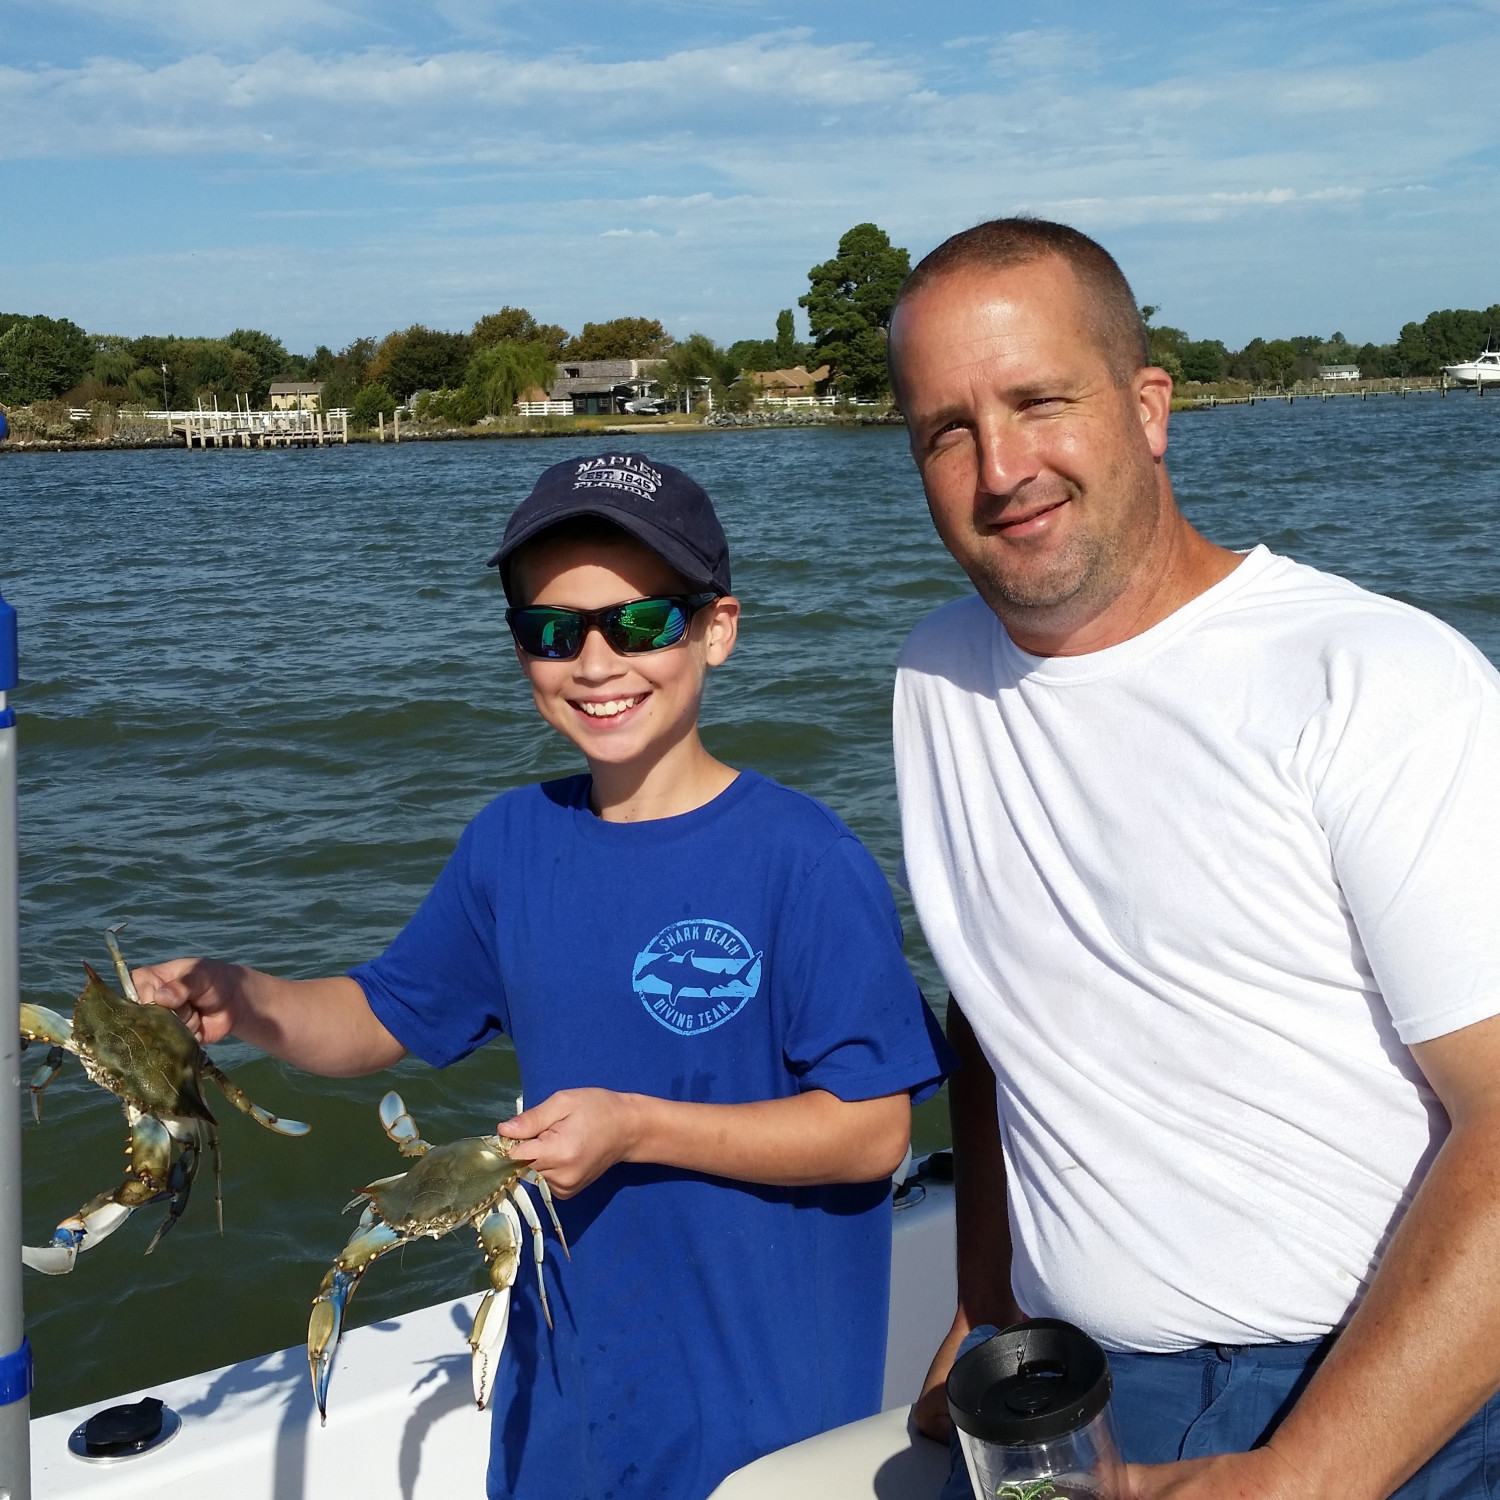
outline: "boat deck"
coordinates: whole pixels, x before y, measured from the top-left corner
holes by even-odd
[[[181,1431],[151,1454],[106,1463],[79,1458],[68,1451],[68,1435],[99,1407],[89,1406],[34,1419],[31,1425],[33,1494],[51,1500],[205,1500],[216,1492],[244,1500],[306,1500],[347,1493],[367,1500],[440,1500],[483,1495],[491,1415],[474,1409],[466,1338],[479,1299],[478,1293],[346,1333],[341,1343],[328,1423],[320,1428],[310,1390],[305,1348],[300,1346],[120,1397],[121,1402],[157,1395],[182,1417]],[[914,1399],[932,1353],[951,1322],[955,1299],[952,1188],[947,1183],[925,1182],[923,1199],[897,1211],[892,1248],[892,1295],[884,1400],[888,1416],[860,1445],[905,1446],[903,1409]],[[762,1494],[793,1500],[796,1493],[773,1474],[774,1488],[760,1488],[754,1464],[722,1492],[742,1500]],[[929,1500],[936,1488],[876,1491],[870,1480],[847,1495]],[[822,1500],[841,1500],[845,1490],[819,1489]]]

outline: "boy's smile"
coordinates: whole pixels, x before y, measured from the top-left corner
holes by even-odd
[[[516,650],[542,717],[580,748],[588,760],[601,806],[614,802],[616,782],[675,802],[678,787],[697,805],[692,787],[711,763],[697,736],[697,718],[708,669],[726,660],[735,642],[738,604],[725,597],[695,614],[682,641],[660,650],[628,655],[617,652],[598,629],[590,629],[576,658],[564,661],[541,659]],[[670,565],[642,544],[622,534],[617,541],[544,538],[517,556],[517,579],[525,603],[581,610],[600,610],[638,598],[690,595],[696,591]]]

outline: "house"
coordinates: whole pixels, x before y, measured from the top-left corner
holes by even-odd
[[[654,372],[664,362],[659,359],[617,359],[592,361],[563,361],[558,366],[558,375],[548,395],[552,401],[572,401],[574,415],[614,415],[624,411],[626,402],[645,395],[653,383]]]
[[[831,368],[825,364],[810,372],[802,365],[780,370],[749,372],[749,379],[759,387],[763,396],[775,398],[800,397],[810,397],[815,395],[817,386],[829,378]]]
[[[271,384],[269,390],[270,409],[274,411],[301,410],[316,410],[319,406],[324,383],[320,381],[307,382],[289,381],[279,381]]]
[[[1355,365],[1320,365],[1318,372],[1320,380],[1330,381],[1337,380],[1356,381],[1361,378],[1360,368]]]

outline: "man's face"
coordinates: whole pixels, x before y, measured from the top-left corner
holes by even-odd
[[[1158,461],[1165,451],[1171,383],[1163,371],[1144,369],[1120,386],[1087,316],[1087,308],[1070,266],[1058,257],[1001,270],[963,269],[939,279],[901,303],[892,331],[896,383],[936,530],[992,609],[1006,622],[1085,619],[1120,596],[1170,509],[1170,491]]]

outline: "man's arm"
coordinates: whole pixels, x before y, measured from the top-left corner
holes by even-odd
[[[684,1102],[594,1088],[563,1090],[499,1126],[501,1134],[519,1141],[515,1156],[532,1162],[560,1198],[579,1192],[615,1162],[638,1162],[677,1167],[741,1181],[789,1186],[877,1181],[900,1166],[910,1137],[910,1100],[905,1093],[849,1102],[818,1088],[788,1098],[732,1105]]]
[[[1004,1328],[1021,1318],[1010,1286],[1011,1246],[1005,1167],[1000,1134],[994,1074],[957,1002],[949,996],[946,1033],[961,1065],[949,1080],[949,1105],[953,1146],[957,1248],[958,1305],[954,1322],[933,1360],[913,1413],[917,1428],[939,1441],[947,1441],[950,1422],[944,1386],[960,1342],[973,1327],[988,1323]]]
[[[1500,1387],[1500,1037],[1500,1016],[1411,1048],[1415,1058],[1449,1114],[1452,1129],[1391,1242],[1356,1313],[1294,1408],[1265,1446],[1251,1453],[1159,1466],[1131,1466],[1132,1495],[1140,1500],[1299,1500],[1308,1495],[1337,1495],[1342,1500],[1384,1500],[1442,1446]]]
[[[375,1016],[361,987],[346,975],[303,981],[281,979],[247,967],[212,959],[184,958],[132,971],[141,1000],[173,1009],[203,1044],[211,1044],[231,1034],[295,1065],[326,1076],[358,1076],[392,1066],[406,1051]]]

